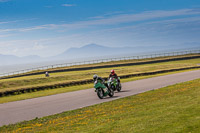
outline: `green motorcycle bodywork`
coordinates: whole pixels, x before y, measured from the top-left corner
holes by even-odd
[[[118,83],[118,82],[116,78],[112,78],[112,76],[107,82],[109,88],[112,88],[114,91],[119,89],[118,86],[119,88]],[[120,77],[117,78],[120,79]],[[119,82],[119,84],[120,84],[120,83]]]
[[[102,83],[100,81],[96,81],[98,82],[94,84],[94,88],[97,88],[95,89],[99,88],[103,88],[103,89],[107,87]]]
[[[108,83],[108,85],[109,87],[113,85],[114,85],[115,88],[117,88],[117,83],[118,85],[117,79],[113,78],[110,78],[107,83]]]
[[[109,92],[107,88],[106,92],[104,89],[107,87],[100,81],[96,81],[94,84],[94,88],[97,90],[95,90],[97,93],[98,89],[103,89],[104,90],[103,93],[104,91],[103,95],[106,96],[107,96]]]

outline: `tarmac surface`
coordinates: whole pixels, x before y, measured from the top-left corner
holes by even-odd
[[[59,113],[66,111],[77,109],[101,103],[110,101],[129,96],[160,88],[175,84],[200,78],[200,70],[195,70],[193,71],[185,72],[156,77],[145,79],[134,81],[123,83],[122,84],[122,91],[120,92],[116,92],[112,98],[108,97],[101,99],[98,98],[96,92],[94,92],[94,88],[83,90],[65,93],[48,96],[19,101],[0,104],[0,126],[17,123],[26,120],[31,120],[37,117],[39,118],[42,117]]]

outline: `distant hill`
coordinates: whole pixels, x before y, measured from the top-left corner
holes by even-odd
[[[116,55],[129,54],[134,53],[138,53],[145,49],[143,48],[145,47],[136,47],[138,48],[130,47],[108,47],[95,44],[91,44],[78,48],[71,48],[60,54],[56,56],[55,57],[55,58],[64,59],[78,58],[91,57],[96,57]]]
[[[0,66],[4,65],[23,64],[27,63],[31,63],[33,64],[37,62],[42,63],[54,61],[60,61],[61,64],[65,60],[69,60],[72,61],[76,59],[82,60],[87,59],[108,58],[124,56],[129,56],[154,53],[161,52],[159,53],[173,51],[188,50],[191,48],[195,48],[200,49],[200,43],[198,43],[192,42],[194,43],[187,43],[174,45],[160,46],[147,46],[127,47],[108,47],[100,45],[94,44],[89,44],[79,48],[71,48],[60,54],[56,56],[44,58],[41,57],[36,55],[32,55],[23,57],[19,57],[12,55],[4,55],[0,54]],[[193,47],[191,47],[191,44],[192,44]],[[55,63],[50,63],[53,64]]]
[[[161,46],[163,45],[154,46],[148,45],[150,46],[144,46],[126,47],[108,47],[100,45],[94,44],[89,44],[79,48],[71,48],[60,54],[52,58],[57,59],[62,59],[60,60],[67,59],[71,59],[84,58],[105,57],[114,57],[135,55],[139,55],[143,54],[143,55],[152,53],[176,51],[183,50],[187,50],[197,48],[199,49],[200,43],[191,43],[193,44],[192,46],[194,47],[191,47],[190,43],[186,43],[182,44],[170,45]]]
[[[131,54],[135,53],[135,54],[139,53],[145,49],[144,47],[136,47],[138,48],[130,47],[108,47],[95,44],[89,44],[79,48],[71,48],[60,54],[56,56],[51,57],[43,58],[39,56],[33,55],[22,57],[20,57],[12,55],[4,55],[0,54],[0,66],[5,65],[21,64],[30,63],[40,62],[53,61],[66,60],[87,58],[104,57],[122,55]]]

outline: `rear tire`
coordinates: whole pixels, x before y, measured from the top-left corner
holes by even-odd
[[[102,88],[101,88],[97,90],[97,96],[101,99],[103,99],[103,95],[104,96]]]

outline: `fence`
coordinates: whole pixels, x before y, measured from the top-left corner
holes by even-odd
[[[7,76],[9,76],[17,74],[21,74],[33,71],[49,69],[57,68],[62,67],[66,67],[79,65],[92,64],[105,62],[116,61],[128,60],[139,59],[144,59],[160,57],[174,56],[190,54],[200,54],[200,50],[188,50],[186,51],[169,52],[165,53],[157,53],[146,55],[135,56],[131,56],[115,58],[100,59],[96,60],[92,60],[79,62],[75,62],[59,64],[52,65],[39,67],[28,69],[18,71],[14,71],[14,72],[0,74],[0,77]]]

